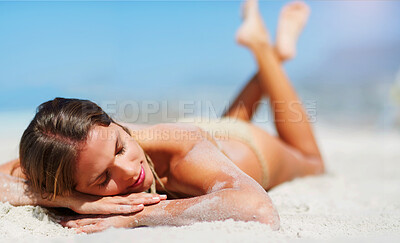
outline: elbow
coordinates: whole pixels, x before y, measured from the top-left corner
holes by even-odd
[[[254,203],[256,204],[249,207],[252,212],[251,217],[248,221],[253,221],[268,225],[269,225],[272,230],[278,230],[280,227],[280,220],[279,215],[277,211],[274,207],[271,202],[261,201],[263,202]]]
[[[254,194],[246,192],[241,199],[237,204],[241,213],[237,216],[239,217],[233,219],[240,221],[248,221],[257,222],[268,225],[273,230],[278,230],[280,227],[280,219],[278,213],[267,194],[264,195]]]

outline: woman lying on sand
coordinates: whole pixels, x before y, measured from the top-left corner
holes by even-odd
[[[220,121],[190,124],[184,123],[149,125],[125,124],[115,122],[93,102],[82,100],[57,98],[40,105],[36,115],[22,136],[20,144],[20,158],[0,166],[0,199],[15,205],[39,205],[47,207],[67,207],[80,214],[79,218],[64,219],[61,223],[66,226],[76,228],[78,232],[91,232],[100,231],[110,227],[130,227],[160,225],[184,225],[196,222],[231,219],[246,221],[257,221],[269,225],[275,229],[279,228],[279,217],[266,191],[279,184],[299,176],[318,174],[324,171],[323,162],[304,109],[282,68],[282,62],[294,57],[296,41],[308,17],[309,9],[303,2],[289,3],[282,11],[279,22],[276,47],[272,46],[260,14],[256,0],[247,0],[243,8],[244,20],[237,33],[237,42],[251,50],[258,64],[259,71],[249,82]],[[253,113],[262,96],[268,96],[271,101],[278,137],[272,136],[250,122]],[[156,194],[156,191],[166,193],[171,200],[165,200],[166,196]]]

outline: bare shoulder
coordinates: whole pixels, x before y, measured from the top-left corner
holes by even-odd
[[[233,189],[254,188],[259,187],[257,183],[242,171],[210,141],[204,139],[199,141],[186,153],[172,164],[170,171],[172,178],[179,182],[179,191],[195,196],[207,194],[226,189]]]

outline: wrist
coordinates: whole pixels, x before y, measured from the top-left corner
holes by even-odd
[[[155,221],[159,221],[160,217],[155,217],[158,219],[156,220],[155,220],[154,215],[155,211],[159,211],[159,206],[163,204],[164,201],[154,205],[145,206],[143,210],[139,212],[133,214],[129,216],[129,227],[132,228],[143,226],[150,226],[157,225],[159,224],[154,224],[154,220]]]
[[[56,204],[59,206],[57,207],[62,207],[71,209],[75,211],[76,208],[81,206],[86,202],[90,201],[89,195],[85,195],[75,191],[72,192],[72,193],[66,196],[57,196],[54,200],[54,204]]]
[[[59,205],[59,201],[56,199],[51,200],[53,199],[44,198],[39,194],[35,194],[35,198],[32,200],[34,200],[36,205],[38,205],[46,207],[61,207],[63,206]]]

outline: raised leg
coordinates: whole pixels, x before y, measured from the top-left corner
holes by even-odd
[[[240,93],[235,99],[233,103],[223,116],[228,116],[236,119],[237,118],[247,121],[250,121],[254,113],[257,108],[257,105],[261,99],[264,94],[263,93],[261,88],[256,74],[246,85]]]
[[[258,4],[256,0],[246,0],[248,12],[244,21],[238,32],[237,39],[240,44],[248,48],[253,54],[258,64],[259,72],[257,76],[260,86],[264,93],[268,93],[271,105],[271,109],[274,115],[274,123],[279,136],[278,139],[259,129],[252,125],[253,134],[256,142],[263,152],[268,164],[270,184],[263,188],[267,188],[298,176],[320,173],[324,170],[323,161],[316,142],[307,116],[301,102],[298,97],[288,78],[285,74],[279,59],[270,43],[267,30],[263,25],[261,16],[258,10]]]
[[[276,56],[280,61],[282,63],[291,59],[294,58],[296,51],[295,49],[298,38],[307,20],[310,11],[308,6],[302,2],[295,1],[287,4],[283,7],[279,18],[279,22],[277,32],[276,46],[274,48],[274,52]],[[259,104],[262,97],[268,97],[266,90],[261,88],[257,73],[250,80],[235,99],[233,103],[225,113],[222,115],[241,119],[246,121],[250,121]],[[243,7],[243,17],[246,18],[248,9],[248,3],[246,2]],[[243,29],[243,25],[238,32],[238,38],[240,38],[241,30]],[[267,34],[266,38],[269,38]]]

